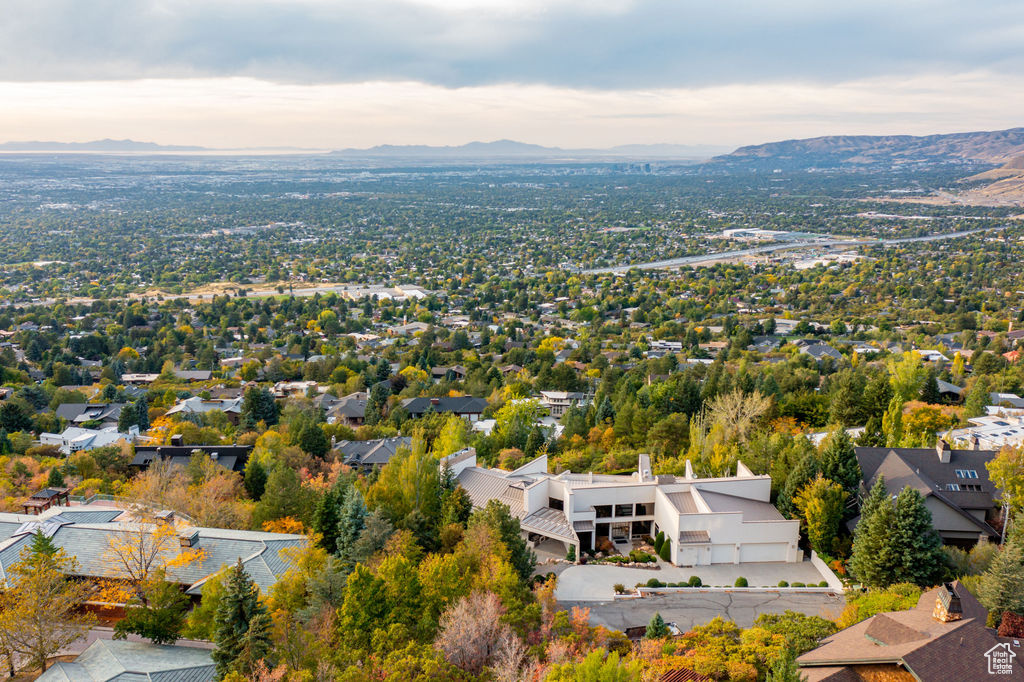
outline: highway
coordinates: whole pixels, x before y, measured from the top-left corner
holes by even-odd
[[[576,270],[582,274],[599,274],[624,273],[632,269],[646,270],[671,268],[708,263],[751,255],[781,251],[795,250],[812,247],[886,246],[906,243],[935,241],[962,237],[991,230],[1004,229],[1003,225],[948,233],[944,233],[913,237],[886,239],[842,239],[833,237],[773,244],[758,247],[662,260],[643,263],[619,265],[588,269]]]

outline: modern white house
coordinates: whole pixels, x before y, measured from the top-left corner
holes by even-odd
[[[553,539],[576,548],[576,555],[593,550],[602,537],[625,545],[638,538],[663,532],[670,544],[671,562],[685,566],[753,562],[801,562],[803,553],[798,549],[799,521],[785,519],[770,502],[771,476],[754,474],[740,462],[735,476],[702,478],[695,475],[688,461],[685,476],[652,476],[649,455],[640,455],[638,471],[630,475],[602,475],[590,473],[549,473],[546,454],[513,471],[477,467],[475,450],[468,449],[445,458],[441,465],[449,467],[476,507],[484,507],[492,498],[502,501],[519,520],[524,534],[531,540]]]
[[[133,425],[127,434],[119,432],[116,426],[99,429],[89,429],[71,426],[60,433],[52,433],[44,432],[40,434],[40,445],[56,445],[64,455],[69,455],[75,452],[92,449],[115,444],[121,441],[133,442],[139,433],[138,426]]]

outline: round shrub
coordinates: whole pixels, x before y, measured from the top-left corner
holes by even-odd
[[[737,578],[734,584],[734,587],[748,587],[748,582],[746,578],[741,576]]]
[[[828,582],[823,580],[824,581],[819,582],[818,586],[821,587],[829,587]]]
[[[781,580],[777,585],[777,587],[783,588],[785,587],[789,587],[789,583],[785,580]]]
[[[690,576],[688,583],[690,587],[702,587],[702,582],[700,577],[696,576]]]
[[[802,588],[807,586],[802,582],[794,582],[790,585],[793,587],[797,587]]]
[[[614,592],[617,594],[621,594],[625,593],[625,586],[622,584],[615,584],[613,587]]]
[[[652,578],[647,581],[646,586],[652,588],[656,588],[665,587],[664,583],[656,578]]]

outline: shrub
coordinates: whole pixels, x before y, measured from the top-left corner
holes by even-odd
[[[748,587],[748,582],[746,578],[741,576],[737,578],[734,584],[734,587]]]
[[[651,578],[647,581],[646,586],[652,588],[656,588],[665,587],[664,583],[656,578]]]
[[[702,582],[700,576],[692,576],[689,578],[688,585],[691,587],[702,587]]]
[[[629,559],[634,562],[639,563],[648,563],[654,561],[654,559],[651,555],[641,551],[637,550],[632,550],[629,554]]]
[[[622,584],[615,584],[613,587],[615,593],[617,594],[621,594],[625,593],[625,586]]]
[[[576,550],[575,545],[570,545],[570,546],[566,555],[566,559],[571,562],[575,562],[576,558]]]
[[[785,580],[781,580],[777,585],[777,587],[783,588],[785,587],[789,587],[789,583]]]
[[[669,562],[671,561],[671,541],[666,538],[660,549],[658,553],[662,560]]]
[[[818,587],[828,587],[829,585],[827,581],[824,580],[819,582]]]
[[[1001,637],[1020,637],[1024,636],[1024,616],[1019,615],[1012,612],[1007,611],[1003,613],[997,634]]]
[[[656,536],[653,543],[654,548],[656,553],[661,554],[661,550],[665,540],[665,536],[663,531],[659,531]]]
[[[802,582],[794,582],[790,584],[793,587],[797,587],[802,588],[807,586]]]

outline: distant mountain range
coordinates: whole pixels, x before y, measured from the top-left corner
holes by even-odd
[[[334,156],[356,159],[402,159],[425,160],[516,160],[533,159],[544,160],[657,159],[675,159],[688,160],[705,159],[728,149],[720,146],[701,145],[645,144],[622,145],[599,149],[569,149],[550,147],[507,140],[500,140],[492,142],[474,142],[457,146],[400,145],[382,145],[364,149],[349,148],[330,152]]]
[[[351,148],[327,152],[331,156],[356,160],[478,161],[528,160],[587,160],[620,159],[644,160],[649,159],[704,160],[729,149],[725,147],[705,145],[645,144],[622,145],[603,149],[565,149],[505,140],[490,142],[471,142],[460,146],[383,145],[362,149]],[[35,152],[154,153],[235,153],[248,151],[294,153],[323,153],[322,150],[289,147],[261,148],[250,150],[213,148],[198,146],[167,145],[129,140],[105,139],[87,142],[19,141],[0,143],[0,152]]]
[[[42,151],[105,152],[188,152],[211,151],[207,148],[196,146],[187,146],[165,145],[149,142],[141,142],[126,139],[122,140],[104,139],[86,142],[25,141],[16,141],[0,143],[0,151],[22,151],[33,152]]]
[[[888,136],[831,136],[775,142],[742,147],[729,154],[715,157],[710,165],[755,170],[798,170],[814,168],[856,168],[874,166],[928,165],[943,164],[1004,164],[1024,154],[1024,128],[1014,128],[1009,130],[921,136],[900,135]]]

